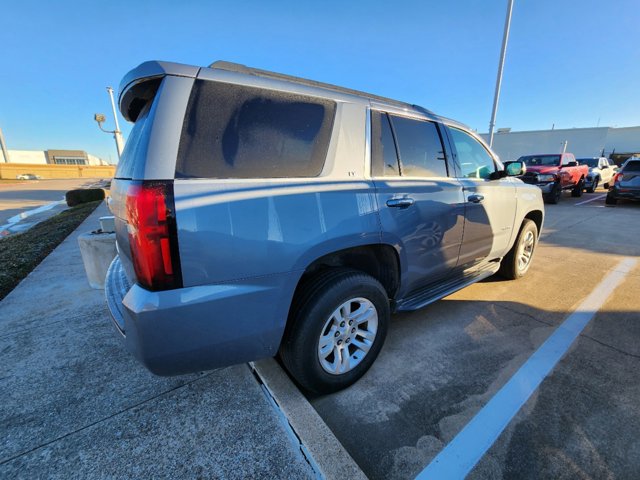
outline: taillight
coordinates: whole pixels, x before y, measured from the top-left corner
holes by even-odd
[[[144,181],[132,183],[128,188],[126,202],[129,241],[134,269],[140,285],[151,290],[164,290],[182,287],[182,279],[179,259],[173,190],[173,185],[171,181]]]
[[[622,180],[623,176],[623,174],[622,172],[618,172],[614,177],[613,183],[615,184],[616,183]]]

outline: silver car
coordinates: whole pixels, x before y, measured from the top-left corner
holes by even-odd
[[[199,371],[277,355],[303,388],[325,393],[349,386],[366,372],[382,348],[392,312],[418,309],[457,290],[499,272],[509,280],[523,276],[530,267],[543,223],[544,211],[540,190],[513,177],[522,173],[522,164],[513,161],[506,169],[484,142],[467,127],[417,106],[353,90],[223,62],[204,67],[152,61],[144,63],[125,76],[119,94],[120,112],[134,125],[111,187],[119,253],[107,273],[106,296],[114,323],[128,350],[155,374],[168,375]]]

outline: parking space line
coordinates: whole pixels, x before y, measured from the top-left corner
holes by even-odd
[[[597,200],[601,199],[606,197],[607,194],[603,194],[596,197],[574,204],[574,206],[578,206],[584,204]]]
[[[511,378],[431,462],[416,478],[421,480],[432,479],[462,479],[469,473],[497,439],[513,418],[568,350],[579,335],[612,293],[637,263],[637,259],[628,257],[620,261],[616,266],[575,310],[528,359],[524,364]]]

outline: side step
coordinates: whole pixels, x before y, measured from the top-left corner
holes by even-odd
[[[464,271],[459,275],[441,284],[427,287],[400,301],[396,305],[395,311],[411,311],[419,309],[442,298],[451,294],[465,287],[489,277],[498,271],[500,266],[500,262],[488,262]]]

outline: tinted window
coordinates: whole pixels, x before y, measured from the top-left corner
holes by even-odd
[[[424,121],[389,115],[394,129],[399,152],[402,176],[439,177],[447,177],[447,168],[442,143],[436,125],[432,122]]]
[[[518,159],[523,162],[529,166],[558,166],[560,161],[560,155],[532,155],[528,156],[523,156]]]
[[[176,177],[225,178],[306,177],[319,175],[323,167],[331,134],[336,105],[331,101],[250,87],[200,80],[195,82],[185,117],[176,170]]]
[[[484,146],[473,137],[465,132],[454,128],[450,128],[451,137],[456,149],[458,161],[461,171],[460,176],[468,178],[489,178],[490,174],[495,171],[495,165],[493,159]]]
[[[152,122],[149,119],[150,115],[149,113],[152,102],[148,102],[138,117],[128,137],[115,174],[115,178],[128,179],[133,178],[136,163],[145,161],[149,140]]]
[[[640,172],[640,161],[631,161],[633,162],[628,162],[624,167],[623,171],[626,172]]]
[[[598,158],[582,158],[578,159],[579,164],[585,164],[590,167],[593,168],[597,168],[599,163],[598,164],[599,160]],[[606,165],[606,161],[604,160],[603,159],[602,164],[602,165]]]
[[[387,114],[373,111],[371,112],[372,157],[372,172],[374,176],[399,176],[399,167],[395,145]]]

